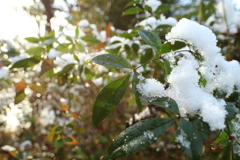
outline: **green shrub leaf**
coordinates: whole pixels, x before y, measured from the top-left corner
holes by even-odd
[[[167,75],[169,75],[170,74],[172,69],[171,70],[170,62],[166,59],[163,58],[164,65],[165,73]]]
[[[104,66],[116,67],[123,68],[132,68],[131,64],[124,58],[122,56],[113,54],[101,54],[103,55],[99,55],[93,58],[91,61]]]
[[[21,60],[20,60],[13,64],[13,67],[12,65],[11,69],[14,68],[23,68],[21,67],[25,68],[32,67],[40,62],[40,61],[39,57],[30,57],[32,58],[28,58]]]
[[[180,120],[177,132],[177,140],[181,146],[184,152],[187,159],[188,160],[200,160],[200,158],[202,154],[203,141],[201,136],[198,130],[193,123],[188,121],[184,119],[180,119]]]
[[[177,103],[171,98],[167,97],[161,97],[163,98],[158,98],[155,100],[151,102],[149,102],[149,103],[160,107],[170,111],[177,114],[180,114],[179,111]]]
[[[67,65],[59,72],[55,74],[59,75],[62,75],[67,74],[74,68],[75,64],[73,63]]]
[[[26,40],[31,43],[38,43],[39,41],[39,39],[35,37],[26,37],[28,38],[23,38]]]
[[[112,143],[109,147],[107,151],[107,153],[104,157],[104,159],[116,158],[122,156],[127,155],[133,152],[140,150],[156,141],[158,137],[160,137],[164,132],[176,119],[177,118],[168,118],[164,119],[158,118],[150,118],[145,120],[144,120],[137,123],[127,128],[127,129],[120,133],[120,134]]]
[[[137,84],[139,84],[139,80],[138,77],[140,74],[138,72],[134,71],[133,81],[132,84],[132,88],[135,96],[136,102],[138,106],[138,109],[141,111],[143,109],[144,105],[143,106],[140,100],[140,97],[141,95],[136,88]]]
[[[133,15],[143,11],[143,9],[136,7],[132,7],[134,8],[130,8],[123,12],[122,16],[129,15]]]
[[[121,100],[123,96],[128,85],[129,77],[130,79],[130,74],[127,75],[110,83],[101,90],[96,99],[93,108],[93,114],[92,118],[94,126],[98,125],[102,120],[106,118],[117,105]]]
[[[187,45],[183,42],[179,41],[175,41],[173,45],[171,42],[167,42],[163,44],[161,48],[162,54],[177,50],[178,50],[186,46]]]
[[[30,54],[39,55],[45,50],[43,47],[33,47],[35,48],[31,48],[27,50],[26,49],[26,53]]]
[[[99,43],[102,42],[94,37],[87,35],[80,38],[85,42],[89,44]]]
[[[227,101],[225,107],[228,113],[226,117],[227,118],[231,118],[236,114],[238,113],[238,109],[235,107],[234,103],[228,102]]]
[[[152,47],[158,52],[156,53],[160,53],[161,51],[161,40],[158,35],[150,31],[144,30],[140,30],[139,33],[144,42],[151,46]]]

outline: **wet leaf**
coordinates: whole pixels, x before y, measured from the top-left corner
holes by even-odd
[[[129,127],[122,132],[120,134],[112,143],[109,147],[105,156],[104,155],[104,159],[112,159],[123,156],[142,149],[156,141],[158,137],[160,137],[166,130],[176,119],[177,118],[168,118],[164,119],[158,118],[150,118],[145,120],[144,120],[137,123]]]
[[[155,100],[151,102],[149,102],[149,103],[160,107],[170,111],[177,114],[180,114],[179,111],[177,103],[171,98],[169,97],[161,97],[163,98],[158,98]]]
[[[125,76],[110,83],[104,87],[98,95],[95,101],[93,108],[93,114],[92,119],[94,126],[98,125],[101,121],[107,117],[111,112],[118,104],[121,100],[123,96],[128,85],[128,81],[129,81],[130,76],[129,74]]]
[[[179,123],[178,129],[176,135],[177,133],[177,140],[181,146],[184,152],[187,159],[188,160],[200,160],[202,154],[203,142],[202,138],[198,130],[193,123],[182,118]]]

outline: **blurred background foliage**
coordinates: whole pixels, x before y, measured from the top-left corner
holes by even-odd
[[[131,40],[137,35],[135,29],[127,34],[121,34],[129,29],[134,29],[136,24],[145,18],[143,14],[121,16],[128,7],[124,7],[130,0],[79,0],[75,2],[64,0],[59,7],[57,0],[35,0],[34,5],[23,9],[35,18],[39,26],[44,20],[45,26],[45,34],[38,37],[26,39],[27,45],[19,42],[14,45],[4,40],[0,40],[0,69],[4,66],[10,67],[11,72],[8,79],[0,79],[0,90],[2,94],[0,101],[1,108],[0,133],[0,160],[30,159],[59,160],[71,159],[82,160],[93,160],[100,159],[113,139],[123,130],[138,111],[131,88],[127,90],[123,99],[113,113],[95,128],[92,124],[92,108],[94,100],[102,87],[108,83],[122,76],[125,71],[114,68],[101,67],[89,62],[84,62],[81,58],[85,59],[81,53],[87,54],[90,58],[102,51],[117,54],[124,54],[127,58],[143,63],[153,57],[153,50],[148,48],[144,50],[145,55],[138,55],[139,48],[135,45],[122,44],[121,48],[105,48],[111,44],[118,44],[118,40],[112,43],[106,40],[100,41],[93,36],[91,27],[76,27],[82,19],[86,19],[97,26],[98,31],[105,31],[106,39],[116,35]],[[162,4],[168,5],[169,9],[157,12],[167,17],[174,17],[178,20],[184,17],[203,23],[216,11],[214,7],[215,1],[199,0],[161,0]],[[172,127],[151,146],[143,150],[119,159],[140,160],[152,160],[161,158],[162,160],[185,159],[181,150],[175,143],[175,136],[176,128]],[[239,31],[235,34],[219,33],[228,37],[218,41],[218,46],[224,48],[223,53],[228,60],[235,59],[239,61],[240,36]],[[57,31],[51,27],[51,23],[57,11],[64,13],[68,23],[75,27],[72,36],[67,35],[64,26]],[[62,54],[71,54],[73,59],[59,70],[54,70],[57,66],[47,56],[51,49],[55,49]],[[204,148],[208,155],[203,155],[204,159],[225,159],[228,148],[209,145]],[[8,129],[3,117],[14,108],[20,110],[19,125],[13,130]],[[160,81],[165,77],[162,70],[163,64],[153,63],[150,67],[160,69],[150,70],[144,69],[142,73],[149,76],[158,77]],[[30,56],[13,64],[9,58],[20,55],[27,52]],[[164,41],[165,35],[172,27],[168,27],[155,30]],[[156,113],[151,111],[151,116],[157,116],[164,117],[166,113],[159,109]],[[80,35],[82,30],[87,35]],[[154,107],[149,106],[150,110],[155,110]],[[7,145],[10,149],[1,148]],[[62,63],[69,60],[65,59]]]

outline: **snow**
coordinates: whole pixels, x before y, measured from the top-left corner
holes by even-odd
[[[155,79],[151,78],[143,79],[145,78],[140,75],[138,77],[140,81],[140,83],[136,85],[137,90],[141,93],[141,97],[140,97],[142,105],[143,104],[147,104],[147,103],[152,101],[158,98],[158,97],[162,97],[166,95],[165,94],[164,85]]]
[[[90,25],[88,20],[87,19],[83,19],[79,21],[81,22],[78,23],[78,26],[84,28],[84,27],[88,27]]]
[[[49,51],[48,55],[48,59],[51,60],[55,59],[55,58],[60,56],[60,52],[53,48]]]
[[[157,0],[149,0],[144,4],[147,6],[148,6],[152,9],[152,13],[153,11],[154,13],[161,4],[161,2]]]
[[[16,148],[13,147],[9,145],[5,145],[1,147],[2,150],[12,152],[12,151],[16,151]]]
[[[0,68],[0,79],[5,78],[7,78],[9,73],[9,69],[7,67],[4,67]]]
[[[194,21],[189,20],[185,18],[183,18],[178,22],[176,26],[171,29],[171,32],[166,35],[166,39],[171,42],[173,42],[176,40],[183,40],[187,42],[189,44],[196,47],[201,54],[202,55],[207,58],[208,56],[209,58],[212,54],[213,56],[217,53],[220,52],[220,48],[216,46],[217,42],[216,36],[214,34],[210,29],[201,25]]]
[[[171,30],[166,36],[167,41],[174,43],[176,40],[188,43],[188,47],[184,48],[184,51],[166,53],[165,58],[169,60],[171,64],[172,70],[170,74],[167,78],[167,82],[169,83],[169,87],[165,90],[163,84],[154,79],[145,79],[141,76],[138,77],[141,83],[136,86],[141,96],[141,102],[145,104],[150,101],[157,99],[158,97],[167,96],[175,100],[178,105],[181,115],[185,116],[188,114],[193,115],[197,114],[202,117],[203,121],[208,123],[212,131],[224,129],[225,125],[224,123],[227,112],[225,109],[226,102],[222,99],[217,98],[213,96],[214,91],[217,90],[222,93],[229,95],[236,91],[240,92],[240,85],[239,81],[240,77],[240,66],[238,61],[226,61],[220,53],[220,49],[217,45],[217,39],[213,32],[208,28],[199,24],[196,22],[183,18]],[[206,85],[200,84],[200,78],[206,80]],[[197,58],[196,54],[200,55],[201,59]],[[186,50],[190,50],[192,52],[186,52]]]
[[[156,137],[155,137],[154,133],[152,131],[148,130],[143,132],[144,136],[145,137],[151,140],[155,140],[158,138]]]
[[[68,54],[64,54],[60,57],[58,57],[54,60],[54,64],[55,64],[61,67],[62,68],[63,68],[67,65],[73,63],[77,62],[76,61],[74,58],[73,54],[67,53]]]
[[[187,135],[186,134],[183,130],[180,129],[180,134],[177,136],[176,141],[180,143],[180,144],[186,148],[189,148],[190,146],[190,142],[187,140],[186,139]]]

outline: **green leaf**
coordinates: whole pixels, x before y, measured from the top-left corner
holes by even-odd
[[[67,65],[59,72],[55,74],[58,75],[60,76],[61,75],[67,74],[74,68],[75,64],[76,63],[72,63]]]
[[[217,139],[216,139],[214,143],[218,144],[219,146],[224,147],[228,146],[230,141],[229,140],[229,135],[224,131],[222,131],[219,135]]]
[[[139,81],[138,77],[140,74],[138,72],[134,71],[134,74],[132,84],[132,88],[135,96],[136,102],[138,106],[138,109],[141,111],[143,109],[144,105],[143,106],[140,100],[140,97],[141,95],[138,91],[136,87],[137,85],[138,83],[139,85],[140,79]]]
[[[157,9],[155,12],[156,13],[157,12],[158,14],[159,11],[163,12],[167,11],[172,7],[170,5],[166,4],[161,4]]]
[[[116,47],[118,48],[109,49],[105,50],[107,53],[116,54],[120,52],[121,47]]]
[[[14,104],[17,104],[21,102],[25,99],[26,95],[24,91],[24,90],[17,93],[16,94],[14,101]]]
[[[163,98],[158,98],[155,100],[151,102],[149,102],[149,103],[160,107],[170,111],[177,114],[180,114],[179,111],[177,103],[171,98],[167,97],[161,97]]]
[[[58,40],[56,39],[58,38],[49,38],[45,40],[42,42],[42,45],[51,45]]]
[[[93,58],[91,61],[104,66],[116,67],[123,68],[132,68],[131,64],[124,58],[122,56],[113,54],[101,54],[103,55],[99,55]]]
[[[28,38],[23,38],[26,40],[31,43],[38,43],[39,41],[39,39],[35,37],[26,37]]]
[[[170,74],[172,69],[171,70],[170,62],[166,59],[163,58],[164,66],[166,75],[169,75]]]
[[[123,96],[128,85],[129,77],[130,79],[130,74],[127,74],[127,75],[110,83],[104,87],[98,95],[95,101],[93,108],[93,114],[92,119],[94,126],[98,125],[102,120],[106,118],[117,105],[121,100]]]
[[[87,35],[85,36],[80,38],[83,40],[83,41],[89,44],[99,43],[102,42],[94,37]]]
[[[32,58],[28,58],[21,60],[20,60],[13,64],[13,67],[12,65],[11,69],[16,68],[23,68],[21,67],[26,68],[31,67],[39,63],[40,61],[41,60],[37,57],[30,57]]]
[[[143,9],[136,7],[132,7],[134,8],[130,8],[123,12],[122,16],[129,15],[133,15],[143,11]]]
[[[75,30],[75,37],[77,38],[78,37],[80,32],[79,31],[79,27],[77,26]]]
[[[61,133],[63,130],[63,126],[56,126],[55,131],[55,133]]]
[[[145,54],[141,56],[140,61],[141,64],[143,64],[147,62],[153,58],[154,54],[153,53],[153,49],[152,48],[148,48],[145,50]]]
[[[139,33],[144,42],[146,43],[152,47],[158,52],[156,53],[160,53],[161,51],[161,40],[158,35],[150,31],[144,30],[140,30]]]
[[[182,118],[179,123],[178,129],[176,135],[177,133],[177,140],[181,146],[185,154],[187,160],[200,160],[201,154],[202,156],[203,141],[201,136],[198,130],[193,123],[186,120]]]
[[[231,118],[236,114],[238,113],[238,109],[235,107],[234,103],[228,102],[227,101],[225,106],[226,110],[228,113],[226,117],[227,118]]]
[[[72,142],[73,140],[69,137],[64,137],[64,141],[68,142]]]
[[[56,48],[56,50],[61,51],[59,52],[64,52],[68,50],[69,46],[71,43],[61,43],[63,44],[59,44]]]
[[[26,53],[30,54],[39,55],[45,50],[43,47],[33,47],[35,48],[31,48],[27,50],[26,49]]]
[[[160,137],[165,131],[176,119],[177,118],[168,118],[164,119],[158,118],[150,118],[145,120],[144,120],[137,123],[129,127],[121,133],[120,134],[112,143],[109,147],[105,156],[104,155],[104,159],[113,159],[122,156],[127,155],[133,152],[140,150],[156,141],[158,137]]]
[[[63,139],[57,139],[59,140],[55,141],[54,148],[56,148],[57,149],[62,147],[64,143]]]
[[[136,0],[132,1],[131,1],[126,4],[125,7],[127,7],[140,3],[142,1]]]
[[[161,48],[162,52],[162,54],[177,50],[178,50],[186,46],[187,45],[183,42],[179,41],[175,41],[173,45],[171,42],[164,43]]]
[[[132,33],[123,32],[125,33],[121,33],[120,32],[119,37],[122,37],[126,39],[132,39],[134,37],[130,34]]]

